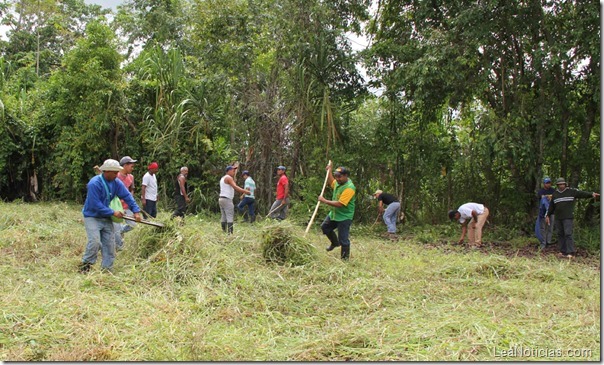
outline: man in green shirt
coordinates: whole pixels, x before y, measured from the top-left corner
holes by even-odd
[[[330,247],[327,247],[327,251],[331,251],[336,247],[341,246],[341,259],[348,260],[350,253],[350,245],[349,234],[354,214],[356,197],[356,189],[349,177],[349,171],[344,167],[338,167],[335,172],[328,174],[328,185],[332,187],[333,191],[332,200],[328,200],[319,195],[319,201],[333,207],[321,225],[322,232],[327,236],[331,243]],[[331,172],[332,166],[328,165],[326,170]],[[339,238],[334,231],[338,229]]]

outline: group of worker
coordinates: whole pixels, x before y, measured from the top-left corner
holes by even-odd
[[[540,243],[540,249],[544,250],[552,241],[554,226],[557,226],[558,236],[559,257],[572,258],[577,254],[573,238],[574,204],[576,199],[585,198],[597,198],[601,194],[594,192],[581,191],[574,188],[570,188],[564,178],[557,178],[555,190],[552,186],[552,180],[546,176],[543,181],[544,186],[537,194],[539,201],[539,210],[536,227],[536,233]],[[462,234],[458,243],[463,243],[467,231],[470,246],[482,247],[482,229],[489,215],[489,209],[482,204],[470,202],[462,205],[456,210],[450,210],[448,214],[451,220],[458,220],[462,228]]]
[[[113,223],[110,218],[119,219],[125,215],[132,215],[137,222],[141,221],[141,209],[133,198],[134,189],[133,166],[137,161],[126,155],[120,162],[108,158],[99,169],[100,173],[89,181],[87,197],[83,209],[84,223],[88,237],[88,242],[80,267],[80,272],[87,272],[96,261],[99,250],[103,256],[101,267],[111,271],[115,256],[115,251],[123,248],[122,235],[133,228],[133,223]],[[355,210],[356,188],[349,176],[349,171],[344,165],[332,170],[332,165],[328,163],[326,184],[332,188],[332,199],[318,196],[318,201],[331,207],[321,226],[322,231],[331,244],[325,249],[330,252],[339,246],[341,259],[348,260],[350,256],[350,230]],[[544,232],[541,249],[551,242],[551,234],[554,223],[558,228],[558,239],[560,246],[560,256],[572,258],[576,251],[572,236],[574,199],[596,197],[600,194],[581,191],[568,187],[564,178],[556,180],[557,190],[551,189],[551,179],[544,178],[544,188],[540,192],[540,201],[544,196],[548,203],[546,210],[540,210]],[[237,207],[242,214],[247,207],[245,220],[254,223],[256,214],[254,206],[256,185],[249,171],[245,170],[242,174],[245,180],[243,189],[234,180],[239,165],[228,165],[219,182],[220,193],[218,201],[221,213],[221,228],[227,234],[233,234],[235,210],[233,200],[236,191],[243,194]],[[448,215],[451,220],[457,220],[461,225],[462,233],[458,243],[463,244],[467,233],[470,246],[480,247],[482,243],[482,230],[489,215],[489,209],[482,204],[471,202],[462,205],[456,210],[449,210]],[[378,202],[378,211],[382,216],[387,228],[387,236],[391,239],[396,239],[396,226],[401,209],[399,198],[378,189],[373,195]],[[277,220],[285,220],[289,203],[289,183],[285,166],[277,166],[278,179],[275,200],[270,209],[268,216]],[[148,165],[148,171],[143,178],[141,201],[146,214],[155,217],[157,213],[157,181],[155,175],[158,169],[157,162]],[[174,195],[177,207],[172,217],[184,217],[189,200],[187,183],[188,167],[182,167],[176,180]],[[109,205],[117,197],[121,200],[123,209],[113,211]]]
[[[147,217],[157,217],[158,186],[156,174],[159,168],[157,161],[149,164],[148,171],[143,177],[142,183],[141,208],[134,199],[134,178],[132,174],[136,160],[127,155],[119,161],[107,158],[101,166],[94,166],[96,174],[87,184],[87,194],[83,209],[84,223],[88,239],[86,248],[79,269],[83,273],[88,272],[97,259],[99,250],[102,254],[101,268],[111,271],[117,252],[123,249],[123,235],[134,228],[136,224],[130,220],[123,222],[123,216],[133,217],[135,222],[142,221],[141,212]],[[238,167],[229,165],[219,183],[220,191],[218,203],[220,207],[222,229],[229,234],[233,233],[234,210],[233,199],[235,190],[244,194],[237,208],[242,213],[247,206],[247,215],[244,219],[251,223],[255,221],[254,193],[256,186],[249,171],[243,171],[242,175],[245,179],[244,188],[240,188],[233,180]],[[269,215],[278,220],[285,220],[289,202],[289,183],[284,166],[278,166],[277,173],[279,177],[277,185],[276,199]],[[175,180],[174,200],[177,206],[171,218],[181,217],[183,223],[190,200],[188,192],[188,167],[182,166]],[[112,206],[112,202],[119,199],[119,207]]]

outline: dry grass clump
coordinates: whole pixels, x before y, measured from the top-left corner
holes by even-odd
[[[314,261],[316,258],[316,250],[314,246],[301,237],[296,235],[293,228],[289,223],[281,222],[276,224],[264,227],[261,236],[261,245],[263,256],[267,262],[272,262],[280,264],[288,263],[294,266],[304,265]]]
[[[136,252],[136,256],[140,258],[146,259],[157,253],[161,249],[167,245],[179,239],[177,230],[174,221],[168,221],[163,228],[149,226],[145,227],[141,224],[136,227],[137,233],[136,235],[126,233],[127,237],[134,237],[128,244],[132,244],[133,252]]]

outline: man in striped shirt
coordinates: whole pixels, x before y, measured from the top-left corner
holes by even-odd
[[[555,214],[556,225],[558,228],[558,237],[560,252],[558,255],[562,257],[573,258],[576,251],[572,235],[573,233],[573,219],[574,203],[575,199],[584,198],[595,198],[601,196],[597,192],[591,192],[581,191],[573,188],[569,188],[564,178],[557,178],[556,183],[557,189],[554,191],[545,220],[546,224],[550,225],[550,216]]]
[[[243,214],[246,206],[248,207],[248,216],[244,218],[244,222],[247,222],[249,217],[249,223],[254,223],[256,218],[254,208],[255,199],[254,192],[256,188],[255,182],[252,178],[248,170],[244,170],[242,173],[242,176],[245,180],[244,185],[244,189],[249,190],[251,194],[244,194],[240,202],[237,206],[239,212]]]

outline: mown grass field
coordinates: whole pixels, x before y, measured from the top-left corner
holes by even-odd
[[[87,240],[79,206],[59,203],[30,204],[0,203],[0,272],[3,292],[0,301],[0,360],[103,360],[110,361],[133,360],[248,360],[314,360],[404,361],[443,360],[600,360],[600,267],[599,256],[560,260],[553,255],[515,255],[497,248],[474,250],[441,242],[459,238],[458,226],[437,227],[430,235],[407,232],[397,243],[378,237],[383,227],[353,226],[351,260],[346,264],[339,259],[339,252],[325,253],[326,240],[316,228],[307,237],[317,252],[310,264],[299,266],[269,264],[264,260],[260,243],[261,232],[270,223],[260,222],[253,226],[236,223],[234,236],[224,236],[216,217],[188,217],[185,226],[171,226],[163,233],[142,224],[125,236],[126,249],[118,254],[113,274],[100,271],[99,262],[87,276],[76,271]],[[294,231],[302,237],[305,227],[296,224]],[[168,213],[162,211],[158,219],[167,221]]]

